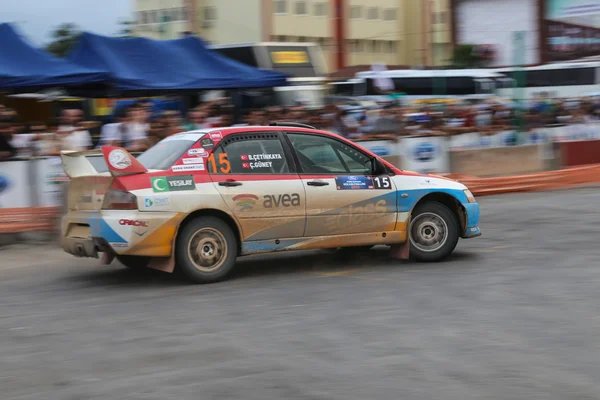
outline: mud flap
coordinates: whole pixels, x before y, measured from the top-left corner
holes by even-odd
[[[149,268],[169,273],[173,273],[175,266],[175,261],[174,252],[170,257],[153,257],[148,264],[148,268]]]
[[[406,243],[393,245],[391,246],[390,257],[394,259],[408,260],[410,256],[410,239],[405,242]]]

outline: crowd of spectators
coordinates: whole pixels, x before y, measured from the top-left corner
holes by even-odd
[[[56,156],[63,150],[86,150],[106,145],[121,146],[133,152],[143,151],[169,135],[189,130],[216,127],[258,125],[267,125],[271,122],[291,122],[307,124],[354,140],[375,137],[390,138],[409,135],[452,135],[474,131],[487,134],[514,128],[516,124],[530,128],[559,124],[600,122],[600,99],[560,100],[540,98],[523,108],[516,108],[511,104],[499,101],[488,101],[477,104],[444,103],[398,104],[391,101],[367,104],[330,104],[320,109],[311,109],[301,105],[290,107],[271,107],[247,110],[234,121],[234,109],[227,99],[219,99],[201,104],[191,109],[184,115],[176,110],[155,112],[152,101],[142,100],[118,109],[111,122],[99,126],[98,122],[84,120],[84,112],[78,109],[62,110],[58,124],[52,127],[40,122],[22,123],[15,111],[0,105],[0,160],[18,156]],[[90,131],[99,127],[99,139],[94,140]]]

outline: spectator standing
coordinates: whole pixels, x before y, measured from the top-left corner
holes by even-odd
[[[91,149],[93,144],[89,131],[83,127],[79,120],[80,118],[80,110],[63,110],[61,117],[61,125],[59,125],[57,132],[61,142],[61,148],[65,150],[74,150],[79,151]]]
[[[0,160],[6,160],[13,157],[17,155],[17,150],[11,145],[12,133],[12,124],[8,122],[0,122]]]

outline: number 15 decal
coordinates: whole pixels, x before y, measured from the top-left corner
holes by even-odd
[[[373,177],[374,190],[375,189],[391,189],[392,187],[391,181],[389,176],[381,176],[377,177]]]

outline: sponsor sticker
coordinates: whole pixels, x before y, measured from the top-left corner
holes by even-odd
[[[335,178],[337,190],[350,190],[373,189],[374,187],[372,178],[367,176],[339,176]]]
[[[184,176],[177,176],[157,177],[151,178],[151,182],[152,188],[155,193],[174,191],[195,190],[195,185],[193,177],[190,175],[186,175]]]
[[[120,149],[116,149],[109,152],[108,160],[111,166],[116,169],[125,169],[131,166],[132,164],[129,154],[125,151]]]
[[[148,227],[148,221],[140,220],[120,219],[119,222],[120,225],[134,226],[139,227]]]
[[[168,206],[170,204],[170,200],[169,197],[165,196],[163,197],[159,197],[145,198],[144,203],[145,208],[149,208],[158,207]]]
[[[240,207],[240,211],[246,211],[252,209],[259,197],[253,194],[238,194],[240,195],[233,196],[232,200],[236,203],[236,206]]]
[[[198,156],[202,157],[205,154],[207,154],[207,151],[203,148],[196,148],[188,150],[188,155],[191,156]]]
[[[206,137],[201,139],[200,143],[203,148],[209,150],[213,148],[214,148],[214,142],[210,137]]]
[[[212,140],[217,141],[221,140],[223,137],[221,132],[213,132],[209,135]]]
[[[185,164],[204,164],[204,159],[202,158],[184,158],[186,159],[182,159],[184,165]]]
[[[182,171],[196,171],[200,170],[201,171],[205,170],[205,168],[204,164],[195,164],[193,165],[179,165],[173,166],[172,165],[171,170],[175,172]]]
[[[379,201],[369,203],[359,206],[352,205],[341,208],[338,214],[326,217],[324,224],[328,231],[333,232],[346,229],[351,226],[356,226],[378,217],[385,215],[388,210],[387,207],[387,203],[384,199]]]

